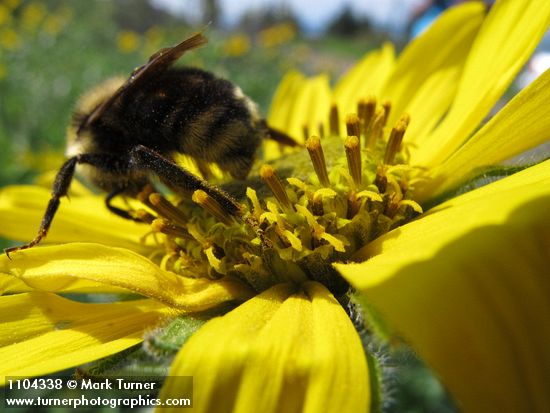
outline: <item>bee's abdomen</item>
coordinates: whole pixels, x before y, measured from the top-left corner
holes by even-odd
[[[236,177],[244,178],[250,169],[257,148],[261,142],[262,132],[255,106],[238,88],[229,82],[215,77],[211,74],[198,69],[181,68],[169,70],[154,83],[134,97],[134,113],[127,118],[134,118],[144,139],[143,144],[161,152],[180,152],[201,160],[218,163],[220,167]]]

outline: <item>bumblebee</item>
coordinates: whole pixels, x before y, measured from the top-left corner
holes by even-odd
[[[176,164],[174,154],[184,154],[193,157],[200,167],[213,162],[236,179],[245,179],[251,168],[262,140],[267,137],[286,145],[297,146],[296,142],[286,135],[269,127],[264,119],[260,117],[255,103],[244,94],[239,87],[202,69],[172,66],[182,55],[205,44],[207,39],[200,32],[170,48],[162,49],[150,57],[147,63],[133,71],[127,81],[109,82],[100,94],[95,94],[90,101],[77,108],[72,117],[73,136],[69,138],[66,154],[68,158],[55,177],[51,196],[36,237],[26,245],[5,249],[6,253],[29,248],[39,243],[46,235],[58,208],[62,197],[66,196],[77,167],[90,182],[107,193],[105,204],[110,211],[124,218],[133,219],[130,213],[110,204],[115,197],[121,195],[134,197],[148,184],[153,174],[175,192],[189,194],[196,190],[203,190],[218,202],[228,214],[238,217],[240,213],[239,204],[232,196]]]

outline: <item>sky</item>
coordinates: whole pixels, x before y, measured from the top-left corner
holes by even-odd
[[[223,21],[230,26],[234,25],[245,11],[265,8],[269,6],[279,7],[285,5],[293,11],[306,30],[314,33],[322,29],[345,5],[349,5],[358,15],[370,17],[375,24],[400,32],[405,25],[411,10],[425,0],[286,0],[219,0],[222,11]],[[199,14],[201,0],[153,0],[153,3],[177,13],[195,17]]]

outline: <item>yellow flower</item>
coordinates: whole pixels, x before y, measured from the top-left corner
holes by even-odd
[[[249,51],[251,46],[249,37],[245,34],[234,34],[228,38],[223,47],[224,54],[230,57],[236,57],[241,56],[245,54]]]
[[[259,42],[260,46],[267,49],[277,47],[284,44],[289,42],[294,38],[296,34],[296,30],[293,24],[289,23],[280,23],[263,30],[259,34]]]
[[[25,7],[22,12],[21,19],[21,23],[23,27],[27,30],[32,31],[38,27],[38,26],[47,15],[47,11],[46,7],[42,4],[38,2],[32,2]]]
[[[376,397],[376,369],[344,309],[347,286],[330,264],[355,287],[370,323],[381,335],[403,337],[440,375],[462,410],[486,412],[547,411],[550,405],[547,389],[550,378],[550,329],[546,326],[550,315],[548,266],[550,259],[550,160],[461,195],[450,195],[482,171],[504,176],[509,168],[486,169],[549,139],[550,119],[545,112],[550,93],[550,71],[520,93],[486,124],[480,125],[534,49],[550,22],[550,4],[544,0],[498,1],[485,19],[482,3],[472,2],[450,10],[395,60],[391,45],[368,55],[331,91],[326,77],[308,78],[291,72],[278,88],[268,120],[272,125],[297,136],[305,136],[307,151],[274,157],[275,147],[265,146],[273,167],[263,166],[258,173],[268,188],[247,189],[246,226],[229,220],[206,199],[193,198],[205,211],[184,200],[173,204],[158,194],[145,192],[139,197],[151,209],[141,211],[137,201],[129,205],[157,233],[147,236],[141,226],[112,217],[102,207],[102,199],[74,186],[70,204],[63,203],[47,241],[71,243],[24,250],[0,259],[0,284],[9,295],[0,298],[2,375],[41,375],[94,360],[138,344],[145,331],[174,316],[219,308],[222,303],[243,303],[206,323],[178,351],[161,394],[169,398],[179,395],[176,376],[194,376],[194,409],[198,411],[367,411]],[[14,239],[31,239],[49,196],[42,187],[10,187],[0,193],[1,235]],[[130,291],[149,298],[108,304],[74,303],[56,293]],[[304,172],[304,152],[312,158],[314,173]],[[289,176],[286,187],[275,171]]]
[[[10,9],[3,4],[0,4],[0,26],[7,25],[9,25],[8,24],[12,18]]]
[[[124,53],[130,53],[134,51],[138,48],[140,40],[139,36],[136,32],[127,30],[119,33],[117,40],[117,45],[119,50]]]
[[[0,32],[0,45],[3,49],[10,50],[14,50],[18,49],[21,45],[21,40],[18,34],[14,30],[10,28],[6,28]]]

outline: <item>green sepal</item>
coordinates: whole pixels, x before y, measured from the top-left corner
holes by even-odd
[[[198,330],[207,320],[207,317],[187,316],[180,316],[172,319],[164,325],[146,333],[144,338],[143,347],[148,354],[152,357],[159,360],[172,358],[194,332]]]
[[[464,181],[459,185],[443,193],[435,198],[428,200],[428,202],[422,205],[425,211],[449,199],[453,198],[509,176],[535,165],[536,164],[511,165],[513,166],[499,165],[484,167],[475,169],[470,176],[470,178]],[[541,161],[543,161],[550,158],[546,158]]]

